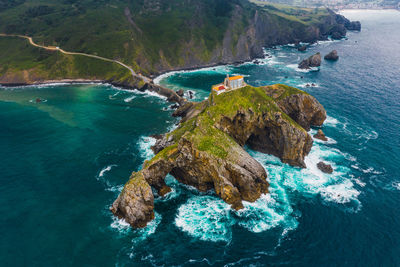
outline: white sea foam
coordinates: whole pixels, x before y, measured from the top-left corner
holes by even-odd
[[[331,126],[335,127],[339,122],[338,120],[328,115],[324,123],[324,125]]]
[[[103,177],[105,173],[111,170],[112,168],[118,166],[113,164],[111,165],[109,165],[103,168],[100,172],[98,176],[99,177]]]
[[[151,145],[152,146],[156,143],[156,139],[151,137],[147,137],[141,136],[139,139],[138,143],[140,154],[143,160],[150,160],[153,156],[154,158],[154,153],[151,149]]]
[[[361,187],[365,187],[366,185],[366,183],[361,181],[359,178],[353,178],[352,180]]]
[[[310,82],[309,83],[305,83],[299,84],[296,86],[303,88],[316,88],[320,87],[320,85],[316,83]]]
[[[338,142],[332,138],[331,138],[327,136],[326,135],[327,141],[321,140],[317,138],[314,137],[314,136],[317,132],[318,131],[313,129],[309,131],[309,133],[312,137],[314,142],[318,143],[327,144],[335,144]]]
[[[400,190],[400,182],[393,182],[392,184],[393,188],[398,189],[396,190]]]
[[[129,97],[124,99],[124,102],[128,102],[127,103],[132,101],[132,100],[136,98],[136,95],[133,95]]]
[[[300,69],[298,66],[298,64],[288,64],[287,67],[292,69],[298,72],[300,72],[307,73],[313,71],[310,69]]]
[[[345,158],[338,150],[330,148],[324,145],[316,143],[308,156],[306,156],[305,161],[307,168],[302,169],[298,168],[294,168],[286,164],[280,163],[279,159],[269,155],[267,156],[257,152],[252,152],[253,156],[264,165],[271,177],[283,177],[282,182],[286,189],[290,189],[306,195],[315,195],[320,194],[323,199],[328,202],[335,202],[340,204],[354,202],[358,203],[357,197],[360,193],[355,189],[353,184],[350,179],[350,169],[336,162],[343,162]],[[334,172],[331,174],[325,174],[316,166],[321,160],[332,165]]]
[[[110,227],[114,230],[118,231],[121,234],[126,234],[126,233],[134,231],[136,236],[133,240],[134,240],[134,244],[135,243],[142,241],[155,232],[160,222],[161,222],[162,216],[156,212],[155,213],[155,218],[147,224],[148,225],[144,228],[133,230],[129,223],[124,220],[125,219],[120,219],[117,217],[113,215],[111,215],[112,223],[111,221]]]
[[[270,185],[269,194],[263,196],[254,203],[244,202],[244,209],[237,212],[231,210],[228,205],[218,198],[209,196],[194,196],[185,204],[180,207],[175,221],[176,225],[184,231],[202,240],[221,241],[229,242],[231,237],[231,227],[236,224],[253,232],[260,232],[280,226],[282,230],[282,236],[286,235],[288,231],[296,229],[298,225],[297,216],[288,195],[288,191],[297,191],[305,197],[319,195],[327,203],[354,205],[353,210],[357,210],[360,206],[357,198],[360,193],[351,181],[351,176],[347,167],[339,165],[335,162],[345,159],[342,154],[325,146],[315,144],[310,154],[306,159],[307,169],[295,168],[283,163],[276,157],[256,152],[250,151],[251,155],[266,168]],[[335,170],[333,174],[329,175],[319,170],[315,165],[322,160],[332,164]]]
[[[219,241],[230,242],[232,233],[231,230],[231,226],[233,222],[233,218],[231,216],[231,210],[229,205],[222,201],[222,200],[212,196],[194,196],[188,200],[185,204],[179,207],[175,220],[176,226],[191,235],[205,241]]]
[[[112,215],[112,222],[110,226],[112,228],[122,233],[126,233],[126,232],[130,231],[131,227],[129,223],[127,223],[124,219],[120,219],[117,217]]]

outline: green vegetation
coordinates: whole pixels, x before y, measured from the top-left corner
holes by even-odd
[[[14,37],[0,37],[0,80],[8,79],[12,81],[14,78],[17,82],[19,79],[14,75],[26,75],[25,79],[32,80],[76,79],[101,79],[127,80],[131,79],[131,75],[129,71],[118,64],[104,61],[83,56],[73,56],[65,55],[59,52],[42,49],[31,46],[26,39]]]
[[[329,15],[328,9],[324,8],[301,8],[283,4],[279,4],[268,2],[262,1],[252,0],[250,1],[260,6],[266,11],[279,17],[292,22],[297,22],[306,25],[313,25],[318,23],[325,17]]]
[[[244,0],[200,0],[194,1],[172,0],[132,0],[128,1],[116,0],[0,0],[0,33],[17,34],[32,36],[35,42],[49,46],[58,46],[67,51],[82,52],[122,61],[137,71],[147,75],[165,70],[187,66],[194,62],[207,64],[212,60],[216,62],[221,59],[221,55],[215,55],[215,50],[222,51],[224,37],[229,33],[232,54],[237,55],[236,45],[253,19],[256,10],[266,15],[279,26],[279,32],[286,36],[295,30],[301,35],[305,30],[304,25],[319,24],[321,18],[327,14],[324,10],[299,9],[269,4],[261,7]],[[87,76],[95,76],[102,79],[110,77],[125,77],[125,72],[107,63],[102,66],[87,68],[91,62],[101,63],[92,59],[74,59],[51,55],[44,51],[36,50],[18,44],[19,48],[29,50],[8,49],[7,58],[0,58],[0,64],[3,69],[16,70],[28,70],[35,66],[41,76],[60,77],[66,73],[69,77],[83,73]],[[3,47],[12,47],[16,41],[0,36],[0,41]],[[83,67],[79,67],[79,63],[85,63]],[[12,62],[15,57],[17,62]]]
[[[149,161],[145,161],[144,166],[145,167],[149,166],[150,165],[160,159],[166,159],[170,157],[176,150],[178,145],[177,143],[176,143],[172,145],[168,147],[167,147],[158,153],[157,154],[157,155],[150,160]]]
[[[309,95],[308,93],[297,88],[282,84],[275,84],[273,85],[268,86],[264,87],[261,87],[267,94],[272,96],[275,101],[279,101],[291,95],[300,94],[305,94]]]
[[[233,118],[239,110],[245,111],[251,109],[254,113],[263,114],[263,116],[272,116],[276,112],[281,112],[283,118],[291,123],[296,127],[305,131],[301,127],[279,108],[275,102],[293,94],[297,94],[306,93],[296,88],[278,84],[266,87],[257,87],[247,86],[243,88],[223,93],[218,95],[212,91],[208,101],[196,105],[200,105],[207,103],[202,112],[193,118],[183,123],[171,133],[167,134],[167,139],[172,135],[175,144],[165,149],[155,156],[151,161],[162,158],[168,158],[172,150],[176,148],[177,142],[183,138],[189,140],[198,150],[206,152],[219,158],[225,159],[228,155],[231,148],[237,145],[236,141],[232,139],[229,135],[215,127],[215,123],[220,122],[222,117]],[[277,98],[270,97],[269,95],[276,95]]]

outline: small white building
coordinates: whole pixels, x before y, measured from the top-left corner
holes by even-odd
[[[228,74],[224,81],[224,83],[218,84],[213,86],[212,89],[213,90],[217,92],[218,94],[223,92],[240,88],[246,86],[246,84],[244,81],[244,77],[240,75],[230,77]]]

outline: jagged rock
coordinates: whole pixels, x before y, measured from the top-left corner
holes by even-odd
[[[360,31],[361,29],[361,25],[360,21],[351,21],[346,18],[342,15],[338,14],[335,14],[335,18],[336,22],[337,23],[343,25],[347,30]],[[334,14],[334,12],[330,10],[331,14]]]
[[[334,61],[338,60],[339,58],[338,54],[336,50],[334,50],[332,51],[326,55],[324,57],[325,60],[329,60]]]
[[[314,135],[314,137],[323,141],[328,141],[327,137],[325,135],[321,129],[319,129],[317,133],[317,134]]]
[[[117,216],[126,220],[132,227],[137,228],[141,228],[146,226],[147,222],[151,221],[154,217],[154,198],[151,187],[146,181],[141,172],[137,173],[133,173],[128,182],[118,197],[114,202],[110,210]]]
[[[305,45],[298,47],[298,51],[304,52],[305,50],[306,52],[307,46]]]
[[[305,59],[297,66],[301,69],[309,69],[312,67],[319,67],[321,64],[321,55],[319,52],[315,54],[306,59]]]
[[[272,85],[267,87],[266,93],[273,98],[274,98],[280,108],[303,128],[308,131],[310,130],[311,126],[321,126],[325,120],[327,115],[324,108],[315,98],[308,94],[298,89],[294,88],[284,85]],[[288,90],[292,90],[292,94],[287,95]]]
[[[174,143],[172,138],[168,137],[164,134],[165,135],[161,135],[151,136],[156,139],[156,143],[151,147],[152,151],[156,154],[158,153],[166,147],[171,145]]]
[[[144,220],[151,220],[153,214],[148,211],[152,207],[153,202],[148,193],[149,186],[153,187],[161,197],[171,190],[165,183],[164,179],[168,173],[172,175],[180,182],[194,187],[201,191],[213,189],[218,196],[235,209],[243,208],[242,201],[254,202],[264,193],[268,193],[267,175],[262,165],[248,154],[243,147],[247,145],[256,150],[278,156],[282,161],[295,166],[305,167],[304,158],[310,151],[313,142],[311,137],[301,125],[306,126],[323,123],[325,111],[321,105],[308,94],[298,89],[282,85],[276,85],[256,88],[249,86],[218,95],[213,92],[208,99],[200,103],[185,104],[175,112],[183,117],[180,126],[170,133],[158,137],[157,142],[153,149],[157,155],[152,159],[145,162],[141,171],[133,175],[111,209],[117,216],[124,217],[133,227],[142,226]],[[138,198],[144,193],[148,200],[142,202]],[[290,111],[287,115],[283,109]],[[139,184],[135,188],[131,184]],[[302,112],[308,113],[303,115],[298,114]]]
[[[178,96],[183,97],[184,96],[184,92],[183,89],[179,89],[181,90],[177,90],[176,93]]]
[[[322,172],[330,174],[333,173],[333,169],[331,165],[329,164],[325,164],[325,163],[321,161],[321,162],[318,163],[317,166]]]
[[[346,28],[349,30],[357,31],[361,31],[361,25],[360,21],[353,21],[347,24],[345,24]]]
[[[335,40],[339,40],[343,38],[344,37],[341,33],[337,32],[333,32],[331,35],[331,38]]]

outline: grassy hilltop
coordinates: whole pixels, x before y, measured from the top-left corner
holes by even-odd
[[[267,4],[253,3],[245,0],[112,0],[0,0],[0,33],[31,35],[35,42],[44,45],[58,46],[67,51],[82,52],[119,60],[132,67],[136,71],[148,75],[175,69],[195,67],[246,60],[262,55],[262,47],[296,41],[313,41],[328,33],[330,27],[334,27],[335,23],[331,13],[325,9],[299,9]],[[81,77],[85,78],[122,79],[127,75],[126,70],[111,63],[102,63],[98,60],[64,56],[56,52],[47,52],[28,47],[25,40],[18,40],[0,36],[1,55],[0,60],[0,81],[7,80],[11,73],[19,72],[18,77],[24,77],[22,71],[28,72],[31,78],[72,78]]]

